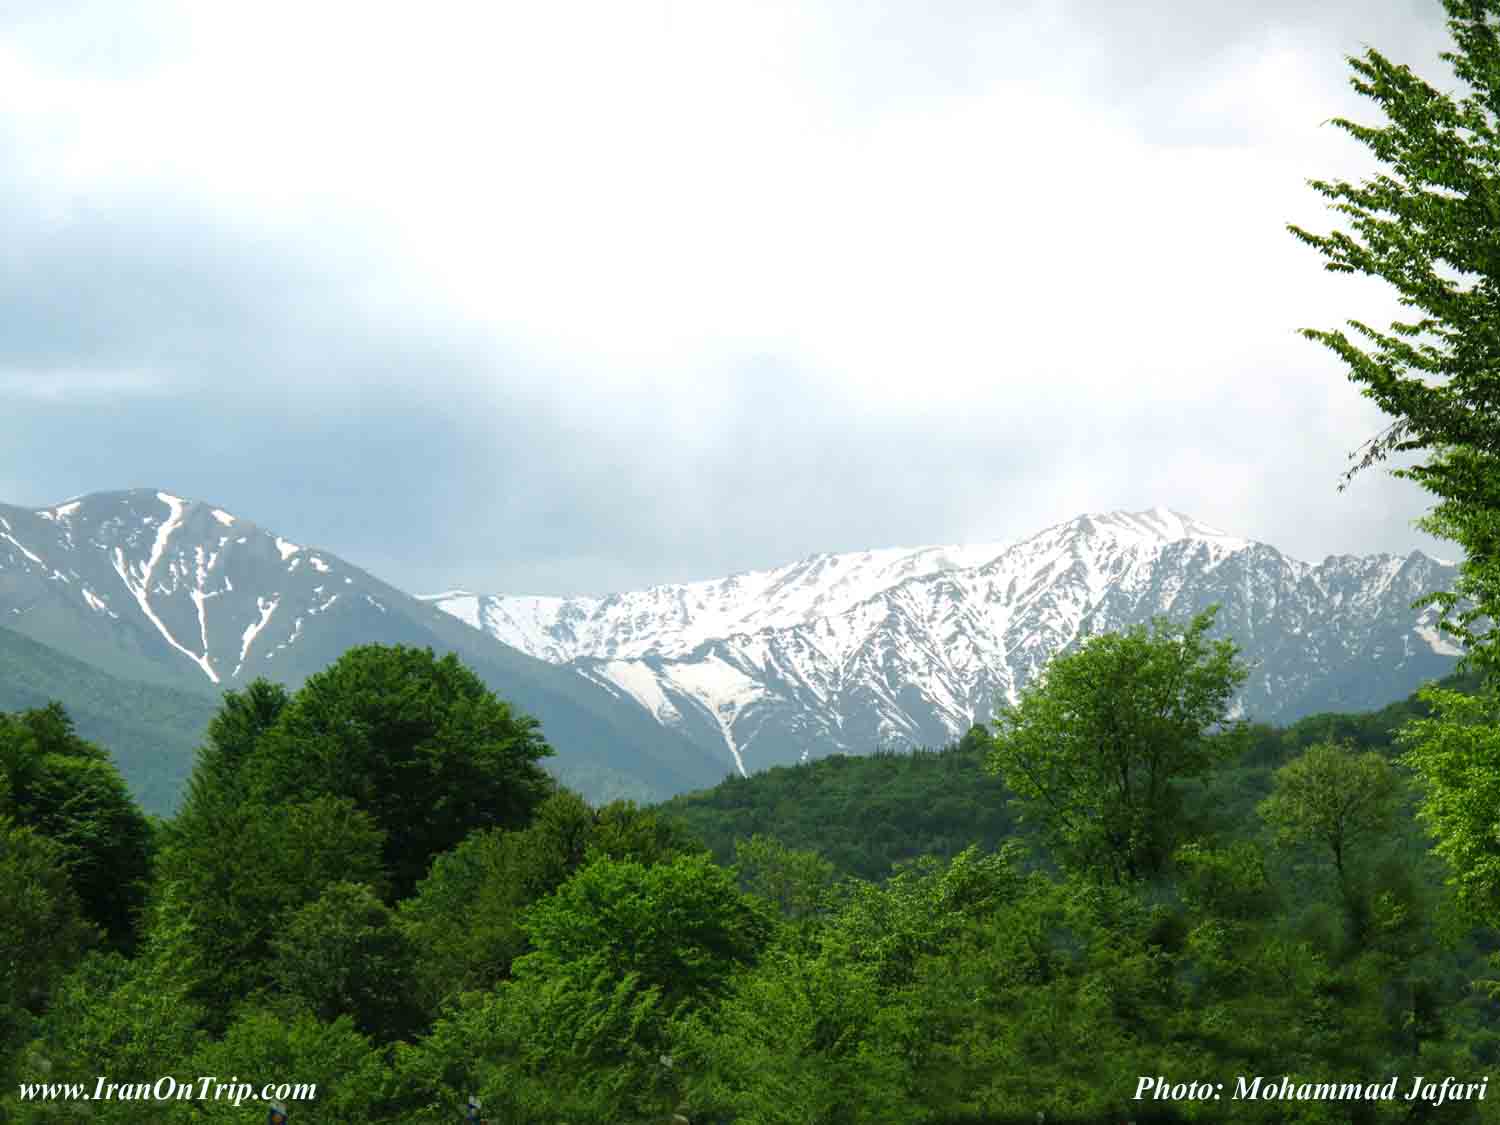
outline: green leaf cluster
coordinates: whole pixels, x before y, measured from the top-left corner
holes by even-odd
[[[1232,695],[1248,674],[1230,641],[1207,642],[1216,606],[1181,629],[1164,620],[1155,622],[1150,636],[1143,628],[1091,638],[1076,651],[1055,657],[1040,677],[1024,689],[1018,704],[1002,706],[987,765],[1019,796],[1024,819],[1038,825],[1060,862],[1069,868],[1118,883],[1162,874],[1179,840],[1184,781],[1202,776],[1211,766],[1241,749],[1237,730],[1225,729]]]

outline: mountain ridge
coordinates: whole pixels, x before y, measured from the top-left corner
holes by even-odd
[[[212,695],[262,674],[294,687],[357,643],[404,643],[457,653],[500,695],[535,715],[589,793],[650,799],[765,766],[892,745],[944,745],[1009,701],[1056,656],[1096,634],[1221,606],[1218,634],[1235,637],[1255,671],[1236,703],[1240,713],[1280,722],[1314,711],[1379,706],[1450,670],[1459,652],[1434,630],[1435,611],[1409,608],[1420,595],[1450,586],[1457,569],[1422,554],[1331,557],[1312,565],[1169,508],[1083,514],[1016,541],[814,554],[782,566],[592,598],[484,595],[455,590],[412,597],[322,548],[305,546],[211,504],[152,489],[88,494],[42,510],[0,505],[0,624],[112,675]]]
[[[457,592],[420,596],[473,627],[630,695],[661,722],[706,745],[722,745],[743,774],[747,750],[761,744],[757,765],[803,760],[812,752],[854,752],[890,742],[940,746],[1017,694],[1054,656],[1096,633],[1143,624],[1157,616],[1183,618],[1220,603],[1219,634],[1234,636],[1258,671],[1237,702],[1241,712],[1277,721],[1332,707],[1378,706],[1451,669],[1459,651],[1434,630],[1435,611],[1411,611],[1410,603],[1431,590],[1449,588],[1457,569],[1414,550],[1409,555],[1333,556],[1313,565],[1166,507],[1134,512],[1086,513],[1012,543],[883,549],[811,556],[785,566],[595,598],[550,598]]]
[[[321,548],[305,547],[209,503],[150,489],[95,493],[40,510],[0,504],[0,623],[19,634],[117,677],[212,695],[262,675],[294,688],[359,643],[405,644],[458,654],[497,694],[541,720],[561,772],[593,796],[627,795],[644,799],[719,780],[725,768],[722,758],[678,737],[591,680],[513,650]]]

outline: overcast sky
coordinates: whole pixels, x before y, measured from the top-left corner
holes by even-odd
[[[1346,56],[1373,46],[1451,91],[1447,32],[1438,0],[961,2],[848,0],[445,3],[0,2],[0,501],[39,506],[91,491],[150,486],[209,501],[305,544],[321,546],[412,592],[597,593],[779,564],[816,552],[1016,538],[1084,512],[1166,505],[1313,562],[1330,553],[1457,549],[1413,531],[1428,495],[1374,470],[1337,492],[1348,453],[1385,424],[1328,351],[1294,334],[1361,315],[1385,325],[1400,310],[1379,283],[1326,273],[1283,224],[1328,231],[1338,223],[1305,179],[1368,176],[1377,166],[1328,117],[1381,123],[1378,108],[1349,89]]]

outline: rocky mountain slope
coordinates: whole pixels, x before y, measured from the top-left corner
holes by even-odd
[[[658,724],[612,687],[525,655],[387,584],[327,551],[296,543],[220,508],[152,489],[92,494],[40,511],[0,505],[0,626],[115,676],[214,695],[263,676],[295,687],[355,645],[374,642],[431,647],[439,653],[455,652],[501,696],[542,721],[544,734],[560,753],[554,764],[562,775],[594,797],[625,795],[645,799],[714,783],[727,772],[722,750],[704,748]]]
[[[1219,602],[1216,634],[1233,636],[1254,670],[1236,705],[1250,717],[1283,723],[1320,710],[1376,708],[1451,670],[1459,651],[1433,629],[1434,612],[1409,608],[1423,593],[1451,586],[1457,568],[1422,555],[1339,556],[1310,565],[1165,508],[1080,516],[1016,543],[820,554],[780,568],[597,598],[558,598],[445,592],[423,598],[485,634],[583,675],[645,708],[661,725],[718,750],[741,772],[835,752],[866,752],[880,745],[942,745],[1010,699],[1055,656],[1095,633],[1125,628],[1164,615],[1180,620]]]

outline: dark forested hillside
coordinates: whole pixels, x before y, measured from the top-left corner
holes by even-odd
[[[1004,784],[981,769],[987,751],[983,738],[973,737],[942,750],[880,751],[868,756],[835,755],[794,766],[777,767],[747,777],[731,776],[711,790],[678,796],[655,807],[665,817],[680,822],[708,845],[717,859],[727,863],[733,860],[736,840],[759,834],[772,836],[793,849],[814,849],[844,873],[871,879],[885,878],[894,863],[924,855],[952,856],[974,843],[988,850],[998,847],[1016,828]]]
[[[64,705],[82,737],[109,749],[135,798],[147,812],[164,815],[174,810],[193,765],[194,752],[218,703],[214,694],[181,690],[118,678],[8,629],[0,628],[0,711],[16,711],[43,706],[54,699]]]
[[[973,843],[992,850],[1019,829],[1004,782],[982,769],[988,750],[982,727],[960,742],[941,749],[906,753],[882,751],[867,756],[835,755],[796,766],[778,767],[747,777],[731,776],[712,789],[678,796],[655,806],[663,816],[681,823],[703,840],[723,863],[733,860],[736,841],[767,834],[795,849],[814,849],[843,873],[871,879],[885,878],[896,863],[925,855],[954,856]],[[1319,740],[1345,741],[1358,749],[1394,753],[1393,738],[1403,723],[1431,712],[1415,694],[1374,712],[1314,714],[1284,728],[1259,723],[1248,728],[1244,754],[1189,795],[1196,813],[1226,823],[1244,823],[1254,815],[1254,803],[1268,793],[1272,770]],[[1442,685],[1471,693],[1478,688],[1478,676],[1472,673],[1444,678]]]

